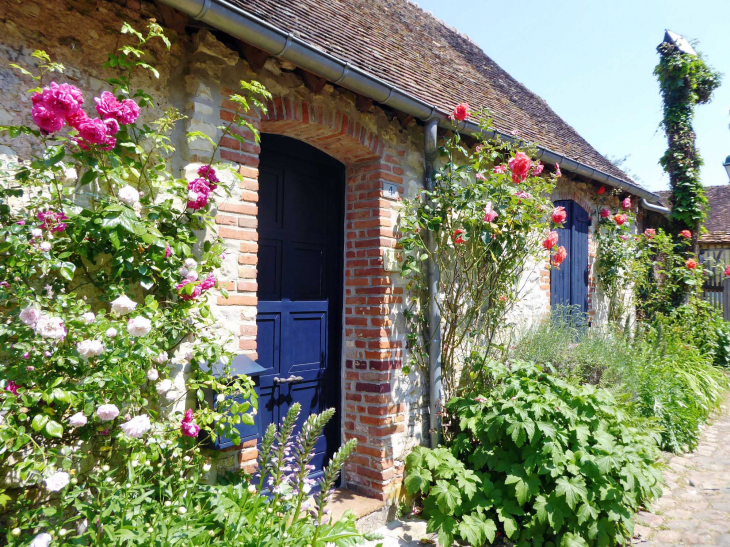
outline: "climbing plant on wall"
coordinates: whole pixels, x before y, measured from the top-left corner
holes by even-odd
[[[697,254],[699,233],[706,214],[707,199],[700,180],[700,168],[703,163],[695,144],[696,137],[692,125],[695,105],[709,103],[713,91],[720,85],[721,75],[706,64],[702,57],[676,44],[666,41],[658,46],[660,61],[654,72],[659,81],[664,104],[662,125],[668,138],[668,149],[659,161],[670,177],[672,214],[671,219],[677,232],[686,229],[692,231],[692,251]]]

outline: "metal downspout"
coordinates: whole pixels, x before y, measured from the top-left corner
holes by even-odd
[[[642,206],[648,210],[659,213],[665,216],[670,216],[670,209],[659,205],[653,204],[642,198]]]
[[[428,348],[429,364],[429,434],[431,447],[435,448],[439,445],[441,428],[440,419],[440,410],[442,394],[440,313],[436,301],[439,291],[439,274],[437,266],[433,260],[428,261],[428,311],[429,344]],[[424,185],[427,190],[433,190],[433,174],[438,153],[437,144],[437,135],[438,121],[435,117],[426,121],[424,129],[424,152],[425,162]],[[429,231],[427,235],[427,245],[430,250],[434,250],[435,244],[433,234]]]

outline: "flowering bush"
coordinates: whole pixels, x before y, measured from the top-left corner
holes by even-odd
[[[216,232],[208,206],[213,193],[228,191],[217,177],[237,181],[235,171],[209,163],[201,167],[192,183],[170,176],[171,133],[182,116],[173,108],[155,121],[140,124],[141,110],[152,102],[142,90],[132,93],[131,79],[137,69],[157,71],[145,62],[147,42],[158,40],[170,44],[154,22],[145,36],[126,24],[121,32],[134,41],[109,57],[108,67],[118,67],[120,75],[107,81],[112,88],[90,102],[74,85],[55,82],[42,86],[49,73],[62,73],[64,68],[39,51],[39,75],[21,69],[39,84],[33,91],[31,116],[36,126],[0,127],[11,136],[37,137],[40,153],[24,162],[4,166],[0,175],[0,311],[3,320],[0,329],[0,466],[4,479],[0,494],[4,525],[17,531],[8,537],[16,543],[49,529],[56,538],[65,519],[85,519],[92,524],[107,515],[103,496],[91,499],[89,494],[107,488],[99,477],[132,490],[111,498],[133,500],[133,492],[146,492],[136,503],[153,496],[172,497],[164,482],[168,472],[186,484],[189,467],[203,462],[197,446],[202,437],[222,435],[240,441],[235,426],[243,421],[252,425],[256,401],[252,383],[247,377],[231,377],[226,367],[233,354],[227,348],[228,337],[217,334],[206,296],[217,284],[215,269],[220,266],[225,247],[215,234],[199,242],[196,231]],[[241,115],[270,95],[256,82],[242,85],[247,96],[233,95]],[[135,471],[135,462],[151,462],[160,478],[153,495],[136,480],[148,471]],[[204,404],[204,389],[220,394],[216,411]],[[238,137],[229,131],[232,124],[251,126],[238,114],[230,125],[220,128],[223,136]],[[176,410],[196,400],[201,405],[182,416]],[[179,471],[169,461],[183,457],[190,465]],[[223,364],[223,376],[210,374],[212,364]],[[97,117],[91,117],[86,106],[94,106]]]
[[[634,418],[623,410],[609,391],[591,386],[574,386],[532,363],[516,362],[510,365],[490,363],[491,389],[485,396],[474,390],[466,397],[453,399],[445,408],[455,435],[448,448],[429,449],[418,448],[406,459],[407,471],[405,483],[408,492],[420,498],[430,531],[438,532],[441,545],[451,545],[455,537],[474,547],[492,543],[501,533],[519,545],[620,545],[630,539],[633,531],[633,513],[660,494],[661,473],[658,464],[657,433],[646,420]]]
[[[568,256],[564,248],[556,249],[557,233],[551,230],[565,221],[565,212],[553,207],[549,197],[555,184],[555,175],[545,178],[542,163],[531,160],[529,146],[523,152],[515,145],[502,141],[483,141],[470,153],[463,147],[459,133],[455,132],[439,150],[444,162],[434,175],[434,187],[415,199],[406,200],[400,224],[402,246],[408,252],[401,271],[408,283],[412,307],[405,313],[413,326],[407,340],[415,363],[425,367],[428,340],[425,312],[427,294],[426,265],[432,259],[440,272],[439,285],[441,296],[437,301],[442,321],[441,357],[443,376],[444,396],[446,400],[482,373],[458,364],[475,349],[500,349],[499,336],[505,328],[505,316],[519,296],[521,274],[532,260],[539,260],[554,250],[553,265],[557,267]],[[487,132],[490,120],[482,116],[481,126]],[[453,117],[459,119],[462,104],[458,106]],[[433,238],[433,246],[428,245],[429,235]]]

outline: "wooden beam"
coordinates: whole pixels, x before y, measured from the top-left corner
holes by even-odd
[[[408,127],[413,120],[414,120],[413,116],[398,110],[399,111],[395,111],[396,115],[396,116],[400,122],[404,127]]]
[[[303,79],[305,84],[310,90],[316,94],[321,93],[325,86],[327,82],[325,79],[318,76],[312,73],[302,69],[298,69],[297,73],[298,72]]]
[[[261,70],[266,62],[270,55],[269,53],[244,42],[237,40],[238,49],[240,54],[243,55],[251,67],[255,70]]]

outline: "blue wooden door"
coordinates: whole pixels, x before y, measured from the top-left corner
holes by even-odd
[[[553,205],[565,207],[567,217],[563,228],[557,229],[559,237],[558,246],[564,246],[568,254],[559,269],[553,268],[551,272],[551,305],[553,309],[570,306],[575,320],[582,323],[586,321],[588,309],[588,233],[590,222],[590,216],[580,205],[570,200],[558,200]]]
[[[340,374],[344,194],[344,166],[318,150],[294,139],[273,135],[262,135],[259,175],[259,220],[257,344],[260,364],[266,370],[259,376],[259,429],[261,434],[271,422],[279,425],[293,403],[298,402],[302,408],[299,425],[311,414],[333,407],[339,411],[315,446],[314,479],[339,445]]]

